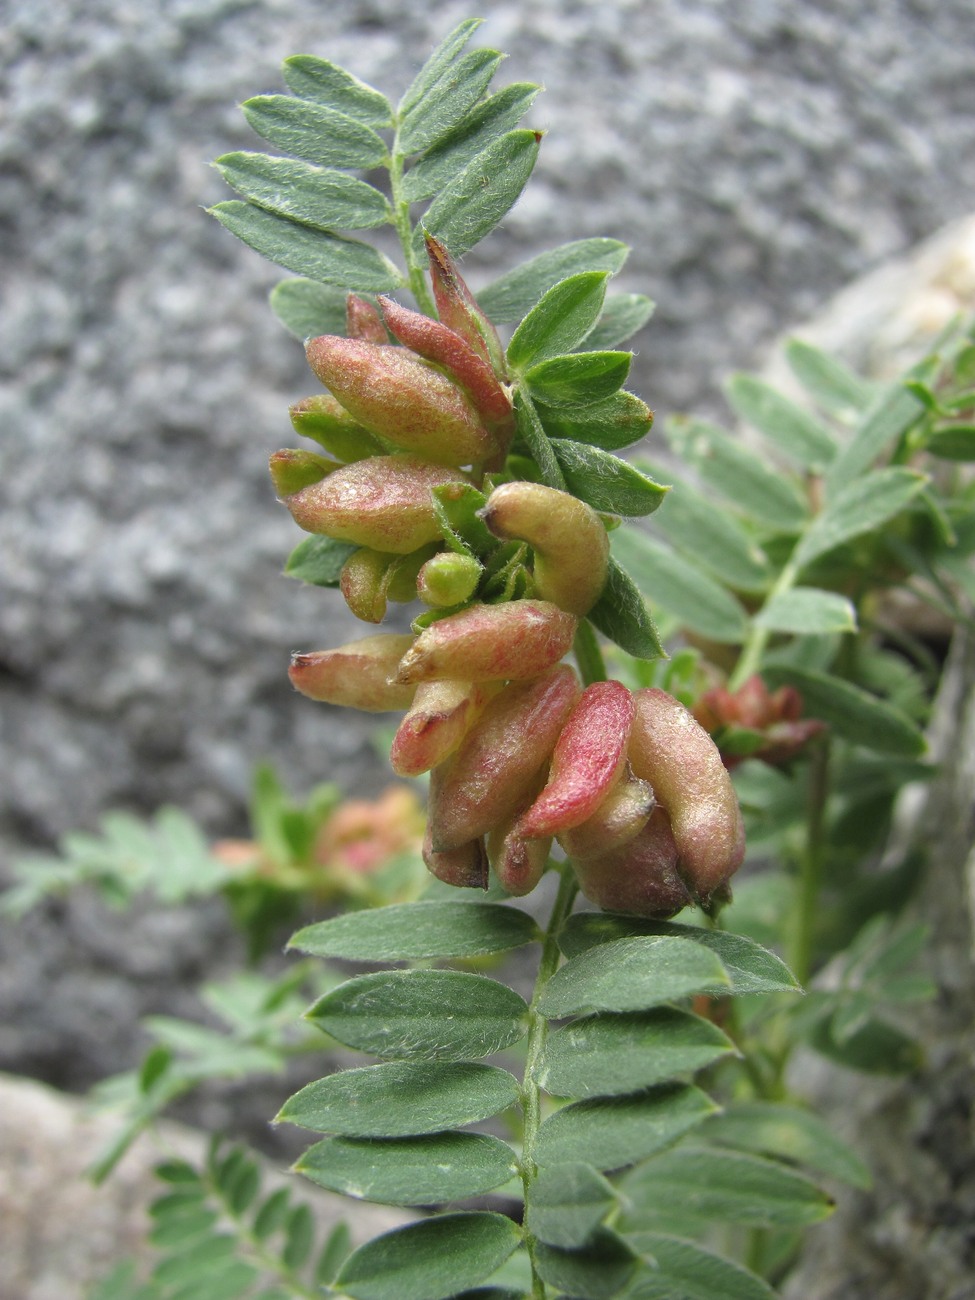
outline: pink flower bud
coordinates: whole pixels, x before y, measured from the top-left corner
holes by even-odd
[[[337,462],[329,460],[315,453],[300,449],[282,449],[272,454],[269,463],[269,470],[276,493],[279,498],[289,496],[302,489],[320,481],[339,466]]]
[[[487,426],[507,441],[513,432],[513,410],[510,396],[500,383],[489,363],[456,332],[443,323],[404,307],[389,298],[381,297],[379,302],[386,325],[397,340],[425,359],[443,368],[468,394]]]
[[[560,665],[529,682],[510,684],[492,699],[451,758],[438,769],[430,791],[429,822],[434,848],[447,851],[485,833],[514,815],[524,804],[525,796],[546,766],[555,742],[578,695],[578,683],[573,669]]]
[[[474,721],[481,713],[492,693],[492,688],[483,684],[448,679],[422,683],[417,687],[413,702],[398,728],[391,747],[391,766],[397,774],[404,777],[415,777],[443,763],[458,746]]]
[[[442,243],[428,234],[426,240],[434,295],[440,320],[464,339],[473,350],[481,355],[499,378],[504,379],[506,374],[504,351],[494,326],[480,307],[460,274],[456,263]]]
[[[616,784],[588,819],[579,825],[559,832],[558,839],[568,857],[574,860],[596,857],[612,852],[628,843],[646,824],[657,803],[651,785],[627,772]]]
[[[737,797],[719,752],[712,739],[682,704],[662,690],[650,688],[634,692],[635,716],[628,754],[634,773],[652,785],[659,803],[667,811],[684,878],[698,896],[705,899],[730,878],[743,861],[745,847],[743,826]]]
[[[492,492],[481,514],[487,526],[494,535],[505,540],[519,539],[530,545],[534,552],[533,575],[538,596],[578,616],[586,614],[596,602],[605,584],[608,571],[609,542],[605,527],[596,512],[583,502],[567,493],[536,483],[517,481],[503,484]]]
[[[428,463],[414,456],[397,454],[371,458],[338,468],[325,479],[286,498],[285,503],[299,526],[306,530],[382,551],[405,554],[437,539],[440,535],[431,489],[450,482],[466,481],[461,472]]]
[[[498,605],[475,605],[439,620],[422,631],[401,661],[397,674],[397,681],[411,683],[438,678],[460,678],[476,681],[534,678],[560,660],[572,645],[577,623],[575,618],[547,601],[518,600]]]
[[[305,351],[313,371],[352,416],[370,431],[398,447],[421,454],[429,461],[452,466],[485,463],[502,450],[498,441],[484,425],[469,397],[447,376],[405,348],[327,335],[309,341]]]
[[[429,872],[442,882],[455,887],[487,889],[489,881],[489,864],[483,840],[478,838],[449,851],[435,850],[432,845],[428,828],[423,844],[422,855]]]
[[[651,918],[665,918],[673,915],[693,901],[678,869],[679,855],[666,813],[658,807],[635,837],[620,847],[600,857],[571,860],[582,893],[603,909]]]
[[[591,817],[623,775],[626,763],[627,746],[634,715],[633,699],[629,690],[618,681],[596,682],[586,688],[570,714],[555,746],[548,783],[517,824],[517,834],[525,838],[550,836],[579,825]]]
[[[387,449],[361,425],[329,394],[321,394],[298,401],[290,407],[290,415],[293,426],[298,433],[317,442],[341,462],[348,463],[384,453]]]
[[[346,332],[348,337],[388,345],[389,337],[378,309],[373,303],[353,293],[349,293],[346,300]]]
[[[330,650],[293,654],[288,676],[296,689],[313,700],[374,712],[406,709],[412,702],[414,689],[390,682],[391,673],[412,639],[409,635],[378,634]]]

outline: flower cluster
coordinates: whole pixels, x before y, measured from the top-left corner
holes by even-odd
[[[695,718],[714,738],[729,769],[749,757],[763,761],[772,766],[783,766],[797,756],[812,738],[824,730],[824,722],[802,717],[804,704],[800,692],[792,686],[781,686],[771,693],[760,676],[754,674],[735,692],[720,685],[704,692],[696,702],[693,710]]]
[[[607,582],[609,546],[605,522],[593,508],[569,493],[509,475],[507,454],[516,427],[501,344],[443,247],[427,241],[439,321],[380,298],[377,306],[350,294],[346,337],[322,336],[307,343],[308,362],[330,393],[299,402],[291,412],[296,429],[316,439],[331,457],[288,449],[272,457],[271,476],[298,525],[350,547],[338,583],[351,609],[368,623],[383,620],[388,600],[421,600],[428,606],[410,634],[376,634],[335,649],[294,655],[289,675],[294,686],[312,699],[374,711],[406,710],[390,751],[392,766],[400,776],[432,775],[424,861],[435,876],[457,886],[487,886],[489,862],[506,891],[519,896],[534,888],[545,869],[554,839],[563,847],[588,898],[606,908],[661,917],[718,894],[741,862],[744,846],[739,806],[719,753],[708,734],[676,700],[655,688],[632,692],[616,681],[582,687],[574,670],[561,662]]]

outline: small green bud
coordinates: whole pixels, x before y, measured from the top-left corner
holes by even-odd
[[[349,463],[387,452],[387,448],[352,417],[331,394],[321,394],[301,400],[290,407],[290,415],[293,426],[298,433],[317,442],[340,462]]]
[[[282,449],[271,455],[269,463],[269,470],[276,493],[279,498],[289,496],[306,487],[319,482],[339,466],[337,462],[328,460],[314,452],[301,449]]]
[[[427,561],[420,570],[417,578],[416,591],[422,601],[431,606],[446,608],[464,603],[475,594],[483,572],[482,567],[474,557],[445,551],[437,554]]]

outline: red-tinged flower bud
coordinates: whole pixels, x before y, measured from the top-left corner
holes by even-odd
[[[441,851],[433,849],[428,828],[423,845],[422,854],[424,862],[431,874],[444,883],[455,887],[487,889],[489,881],[489,866],[483,840],[479,838],[449,851]]]
[[[509,894],[520,897],[530,893],[540,881],[546,869],[552,842],[551,837],[526,839],[519,835],[513,821],[492,829],[487,840],[488,855],[498,881]]]
[[[601,856],[620,848],[634,838],[645,826],[656,805],[655,795],[650,784],[627,773],[617,783],[588,819],[579,825],[559,832],[558,839],[568,857],[574,860]]]
[[[453,753],[494,692],[490,685],[455,680],[443,680],[422,683],[417,687],[413,702],[401,723],[392,742],[390,758],[393,770],[402,777],[415,777],[440,765]]]
[[[309,362],[318,377],[355,419],[373,433],[395,445],[440,464],[458,466],[483,463],[492,459],[502,448],[495,436],[486,428],[468,396],[446,375],[405,348],[327,335],[311,340],[305,349]]]
[[[605,526],[596,512],[583,502],[567,493],[536,483],[516,481],[501,485],[492,492],[481,514],[487,526],[494,535],[504,540],[518,539],[530,545],[534,552],[533,574],[537,593],[541,597],[576,615],[585,615],[598,600],[606,581],[609,558],[609,541]]]
[[[591,817],[624,774],[627,749],[634,713],[633,697],[625,686],[615,680],[593,683],[584,690],[568,719],[555,747],[548,782],[536,800],[517,823],[516,833],[525,838],[551,836],[581,824]]]
[[[635,714],[628,753],[634,773],[652,785],[659,803],[667,811],[684,878],[699,897],[707,898],[730,878],[743,861],[745,846],[743,824],[735,790],[714,741],[681,703],[660,689],[650,688],[634,692]]]
[[[290,407],[290,415],[293,426],[298,433],[317,442],[341,462],[350,463],[385,453],[388,449],[352,417],[331,394],[321,394],[298,401]]]
[[[529,682],[510,684],[492,699],[451,758],[436,770],[436,781],[432,784],[428,816],[433,845],[439,850],[454,849],[509,819],[524,806],[525,795],[546,767],[553,747],[580,690],[573,669],[560,665]]]
[[[444,323],[402,306],[389,298],[381,297],[379,302],[386,325],[397,340],[425,359],[443,368],[468,394],[487,426],[507,442],[513,432],[513,412],[511,398],[484,357],[474,350],[465,339]]]
[[[293,686],[303,694],[317,701],[374,712],[406,709],[412,702],[414,689],[391,682],[390,678],[400,658],[412,639],[409,635],[378,634],[330,650],[293,654],[288,676]]]
[[[441,536],[431,489],[447,483],[466,480],[460,472],[428,463],[414,456],[397,454],[373,458],[338,468],[324,480],[286,498],[285,503],[299,526],[306,530],[382,551],[404,554],[414,551]]]
[[[693,901],[678,869],[679,854],[666,813],[658,807],[636,836],[620,847],[600,857],[571,860],[582,893],[590,900],[606,910],[660,919],[672,916]]]
[[[576,618],[546,601],[519,600],[499,605],[474,605],[437,621],[421,632],[401,662],[396,676],[399,682],[412,683],[439,678],[461,678],[478,681],[534,678],[560,660],[572,645],[577,624]]]
[[[499,378],[504,379],[506,375],[504,350],[494,326],[480,307],[460,274],[456,263],[443,244],[431,235],[427,234],[425,240],[429,259],[434,296],[440,320],[459,335],[488,363]]]
[[[281,449],[270,456],[269,470],[276,493],[279,498],[290,496],[306,487],[321,481],[334,470],[340,467],[338,462],[329,460],[315,453],[300,449]]]
[[[464,603],[473,597],[483,574],[482,565],[472,556],[444,551],[432,557],[423,566],[417,576],[416,593],[425,604],[439,608],[448,608]]]
[[[695,717],[708,732],[715,735],[726,767],[731,768],[748,756],[773,765],[785,764],[797,755],[813,737],[824,729],[824,723],[814,719],[802,719],[803,703],[801,695],[793,686],[783,686],[770,693],[760,677],[754,674],[734,693],[721,686],[707,691],[697,700],[693,710]]]
[[[349,293],[346,300],[346,332],[348,337],[386,345],[389,339],[381,314],[373,303],[353,293]]]

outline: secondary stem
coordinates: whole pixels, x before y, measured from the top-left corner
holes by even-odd
[[[524,1125],[521,1170],[526,1209],[528,1204],[531,1184],[537,1173],[534,1151],[541,1122],[541,1100],[537,1077],[542,1061],[548,1026],[547,1019],[538,1012],[537,1005],[548,982],[557,969],[560,958],[558,935],[574,904],[578,886],[571,868],[567,864],[560,868],[560,884],[544,939],[541,957],[529,1014],[528,1046],[522,1093]],[[546,1294],[545,1285],[535,1269],[534,1238],[526,1233],[526,1243],[532,1266],[534,1300],[543,1300]]]
[[[582,619],[579,623],[574,642],[573,648],[583,682],[587,686],[595,682],[607,680],[607,671],[594,629],[587,619]]]
[[[410,202],[402,197],[402,188],[404,155],[399,151],[398,140],[394,142],[390,160],[390,186],[394,223],[406,263],[410,288],[421,312],[436,319],[436,308],[427,285],[423,269],[416,258],[413,246],[413,229],[409,214]]]
[[[811,747],[807,816],[806,841],[800,864],[799,886],[795,912],[795,927],[791,957],[792,970],[801,985],[806,986],[812,973],[815,926],[822,871],[825,836],[825,812],[829,789],[829,744],[825,738],[818,738]]]
[[[753,617],[740,657],[728,683],[729,690],[736,691],[759,669],[764,651],[770,636],[770,630],[757,624]],[[799,568],[790,561],[783,569],[776,582],[766,598],[765,605],[792,588],[799,574]]]

